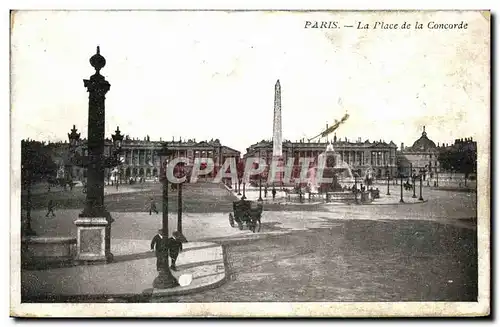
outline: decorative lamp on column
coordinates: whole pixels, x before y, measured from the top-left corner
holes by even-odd
[[[75,125],[74,124],[72,130],[71,128],[71,133],[68,133],[68,137],[70,146],[70,150],[74,151],[79,144],[80,142],[80,133],[77,133],[77,130]]]
[[[116,140],[114,154],[109,157],[104,157],[105,139],[105,95],[110,89],[110,83],[99,73],[106,63],[105,59],[101,54],[98,46],[97,51],[90,59],[90,63],[96,72],[87,80],[83,80],[89,94],[88,109],[88,125],[87,156],[73,155],[71,159],[74,164],[87,169],[87,186],[85,206],[75,223],[77,227],[77,248],[76,261],[83,262],[110,262],[113,258],[111,251],[111,225],[113,220],[104,205],[104,190],[105,168],[116,167],[120,161],[118,157],[123,137],[118,132],[112,140]],[[68,136],[71,144],[77,145],[79,138],[75,126]]]

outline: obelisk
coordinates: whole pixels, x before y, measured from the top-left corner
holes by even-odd
[[[279,80],[276,81],[275,88],[274,110],[273,129],[273,157],[282,157],[282,136],[281,113],[281,88]]]
[[[273,122],[273,160],[279,168],[283,166],[282,140],[282,135],[281,112],[281,88],[279,78],[275,85],[274,113]],[[277,172],[274,176],[274,181],[276,185],[282,185],[283,178],[284,172]]]

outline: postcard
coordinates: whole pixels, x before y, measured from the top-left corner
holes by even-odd
[[[490,313],[490,11],[234,11],[208,10],[48,11],[20,10],[11,12],[11,257],[11,315],[17,317],[359,317],[484,316]]]

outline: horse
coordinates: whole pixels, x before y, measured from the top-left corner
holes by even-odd
[[[257,207],[252,207],[252,202],[248,201],[241,200],[233,203],[233,207],[234,213],[229,213],[229,220],[231,227],[234,227],[234,221],[238,224],[239,229],[242,230],[243,228],[243,223],[245,223],[254,234],[258,222],[259,226],[258,233],[261,229],[261,217],[263,209],[262,204],[257,204]]]
[[[404,184],[405,191],[406,190],[413,190],[413,185],[407,182],[407,183]]]

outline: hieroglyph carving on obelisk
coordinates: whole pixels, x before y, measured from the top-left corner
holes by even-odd
[[[281,112],[281,89],[279,80],[276,81],[275,88],[274,113],[273,128],[273,157],[282,157],[282,135]]]

